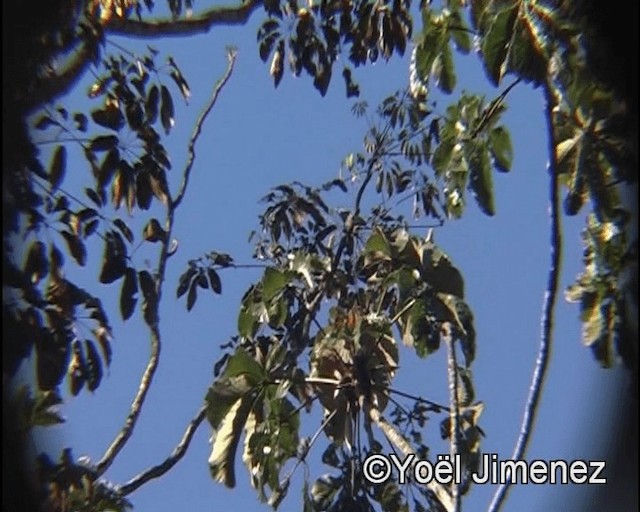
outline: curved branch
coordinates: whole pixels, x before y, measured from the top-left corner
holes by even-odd
[[[262,4],[262,0],[250,0],[239,5],[215,7],[195,17],[180,19],[163,19],[152,21],[141,21],[131,18],[124,18],[112,17],[104,27],[105,32],[109,34],[140,38],[155,38],[189,36],[208,32],[215,25],[241,25],[247,22],[251,14]]]
[[[551,230],[550,239],[551,259],[541,321],[542,330],[539,349],[528,397],[523,416],[520,433],[511,460],[520,460],[524,456],[530,440],[537,413],[543,386],[547,371],[552,345],[554,310],[558,290],[561,259],[562,242],[559,209],[559,188],[557,170],[557,158],[552,115],[556,102],[551,89],[551,84],[547,84],[544,89],[546,102],[546,118],[548,135],[550,187],[549,193]],[[511,476],[497,489],[489,508],[489,512],[497,512],[503,503],[512,482]]]
[[[111,466],[117,455],[124,446],[131,436],[138,418],[158,365],[161,347],[160,334],[157,324],[151,328],[151,346],[150,357],[141,380],[137,393],[133,401],[128,415],[124,425],[103,456],[96,466],[97,475],[100,476]]]
[[[206,406],[202,406],[194,418],[192,419],[184,433],[182,438],[171,454],[163,462],[144,471],[136,476],[120,487],[119,491],[122,496],[126,496],[132,493],[140,487],[151,480],[160,477],[169,471],[185,454],[195,433],[205,418],[206,416]]]
[[[191,171],[196,158],[195,147],[197,141],[201,133],[203,124],[216,102],[220,92],[226,84],[232,73],[237,53],[235,49],[232,48],[227,50],[228,61],[228,65],[224,75],[219,79],[215,85],[213,93],[207,105],[198,118],[192,135],[189,142],[188,151],[188,160],[183,175],[183,179],[178,192],[171,207],[174,211],[180,204],[184,197],[190,176]]]

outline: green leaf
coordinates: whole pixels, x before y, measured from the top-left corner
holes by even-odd
[[[426,277],[428,283],[438,292],[454,295],[460,298],[464,298],[464,282],[461,273],[451,262],[448,256],[431,242],[427,242],[423,257],[423,272]]]
[[[500,126],[491,130],[489,137],[489,145],[496,169],[502,172],[510,172],[513,159],[513,149],[509,131],[504,126]]]
[[[513,36],[513,30],[518,10],[518,3],[514,3],[513,5],[505,8],[496,13],[487,32],[484,37],[481,46],[483,61],[486,73],[493,85],[497,86],[500,84],[504,71],[504,65],[509,48],[509,44]]]
[[[364,252],[367,253],[381,253],[387,256],[391,257],[391,247],[387,238],[383,231],[378,227],[373,230],[372,234],[366,242]]]
[[[456,83],[456,76],[454,66],[452,53],[450,47],[446,44],[434,63],[434,77],[436,80],[436,84],[440,89],[442,91],[449,94],[454,90]]]
[[[49,173],[49,180],[52,190],[58,188],[64,177],[66,168],[67,154],[65,146],[60,145],[56,149],[54,153]]]
[[[254,316],[249,309],[243,306],[239,312],[238,321],[238,332],[241,337],[252,339],[257,329],[257,322]]]
[[[271,267],[266,269],[262,282],[263,288],[263,298],[265,302],[269,302],[283,289],[288,285],[291,280],[291,275]]]
[[[486,145],[477,143],[469,143],[465,146],[470,173],[469,186],[472,191],[481,210],[487,215],[491,216],[495,215],[495,209],[493,189],[491,164],[487,150]]]
[[[220,379],[227,379],[243,375],[243,376],[247,377],[249,383],[256,385],[260,383],[265,376],[263,367],[247,352],[243,348],[238,348],[235,352],[229,359],[222,375]]]
[[[223,483],[230,488],[235,487],[235,457],[239,441],[245,424],[247,420],[253,404],[253,399],[250,395],[236,401],[227,413],[217,429],[214,438],[212,451],[208,461],[212,477],[216,480]]]

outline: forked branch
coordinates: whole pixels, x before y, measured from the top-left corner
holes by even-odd
[[[120,495],[126,496],[132,493],[140,487],[151,480],[160,477],[169,471],[185,455],[193,437],[198,428],[206,417],[206,406],[202,406],[187,427],[179,443],[170,455],[163,462],[144,471],[136,476],[120,487]]]

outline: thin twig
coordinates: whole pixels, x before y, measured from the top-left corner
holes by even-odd
[[[460,452],[459,406],[458,387],[458,373],[455,342],[454,338],[449,334],[446,339],[448,362],[447,366],[449,383],[450,405],[450,456],[452,465],[456,463],[456,457]],[[451,486],[451,494],[454,512],[460,512],[461,508],[461,500],[459,484],[453,480]]]
[[[546,375],[552,347],[552,342],[554,310],[558,289],[561,259],[562,243],[559,210],[559,197],[557,167],[557,158],[552,113],[556,103],[551,90],[551,85],[547,84],[544,90],[546,102],[546,116],[548,139],[550,187],[549,192],[551,230],[550,237],[551,260],[549,269],[547,286],[543,304],[543,310],[541,322],[542,330],[539,349],[528,397],[524,412],[519,436],[511,460],[520,460],[524,457],[532,432]],[[497,512],[503,503],[510,487],[512,480],[510,475],[506,482],[497,489],[489,508],[489,512]]]
[[[137,475],[120,487],[120,495],[127,496],[149,481],[160,477],[169,471],[185,454],[195,433],[205,418],[206,416],[206,406],[202,406],[199,410],[196,416],[192,419],[184,433],[182,438],[171,454],[161,463],[148,469]]]
[[[169,256],[169,246],[174,223],[175,212],[180,201],[172,199],[168,192],[167,213],[165,225],[166,236],[161,245],[156,282],[155,299],[152,303],[150,300],[146,307],[154,308],[148,316],[151,342],[150,356],[135,397],[124,425],[103,456],[96,466],[98,476],[102,475],[109,468],[132,434],[157,368],[161,350],[161,336],[159,326],[159,306],[162,294],[162,285],[165,277],[167,261]],[[229,78],[236,55],[235,50],[228,51],[229,66],[223,78],[215,85],[213,97],[198,120],[195,132],[191,139],[189,148],[190,156],[186,167],[182,185],[178,197],[181,200],[185,193],[189,175],[195,156],[193,148],[201,129],[203,123],[211,109],[221,89]]]
[[[236,49],[230,49],[227,51],[228,65],[224,75],[216,83],[211,97],[207,105],[198,118],[192,135],[189,141],[188,150],[188,158],[183,175],[183,179],[179,190],[171,206],[175,209],[180,205],[185,195],[192,168],[196,157],[195,146],[202,131],[202,127],[205,121],[216,102],[221,91],[229,79],[232,73],[237,53]]]

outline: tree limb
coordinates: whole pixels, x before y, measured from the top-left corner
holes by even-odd
[[[189,36],[208,32],[213,26],[222,25],[241,25],[247,22],[251,14],[263,4],[262,0],[250,0],[239,5],[215,7],[195,17],[180,19],[162,19],[151,21],[140,21],[134,18],[127,18],[113,17],[105,24],[104,29],[107,34],[149,39],[154,38]]]
[[[448,361],[447,368],[449,385],[450,403],[450,459],[452,464],[456,464],[457,456],[460,452],[459,406],[458,385],[458,371],[455,345],[455,341],[449,332],[446,341],[448,352]],[[451,485],[451,495],[454,512],[460,512],[461,508],[461,503],[459,485],[454,479]]]
[[[180,205],[184,197],[190,176],[191,171],[196,158],[195,145],[201,133],[203,124],[216,102],[220,92],[226,84],[232,73],[237,53],[235,49],[231,48],[227,50],[228,65],[224,75],[216,82],[211,98],[197,120],[193,133],[189,141],[188,150],[188,160],[183,175],[183,179],[178,192],[170,207],[174,210]]]
[[[101,476],[111,465],[120,451],[124,446],[131,436],[138,418],[158,365],[161,347],[160,333],[157,324],[150,328],[151,332],[151,346],[150,357],[143,375],[137,392],[124,425],[116,437],[106,451],[101,460],[97,463],[96,470],[98,476]]]
[[[552,85],[548,83],[544,88],[546,103],[546,116],[548,139],[550,187],[549,194],[551,230],[550,237],[551,260],[549,269],[547,286],[543,304],[543,310],[541,322],[542,330],[539,349],[528,397],[523,416],[520,433],[511,460],[519,460],[523,458],[529,443],[534,425],[550,357],[552,345],[554,310],[558,289],[561,259],[562,243],[559,210],[559,190],[557,170],[557,159],[553,119],[553,109],[557,103],[551,90]],[[489,508],[489,512],[498,512],[505,499],[512,481],[511,474],[506,482],[497,489]]]
[[[168,457],[161,463],[148,469],[134,477],[126,483],[120,487],[120,495],[126,496],[132,493],[140,487],[151,480],[160,477],[169,471],[178,461],[182,459],[186,452],[194,435],[206,416],[206,406],[202,406],[187,427],[179,443]]]

